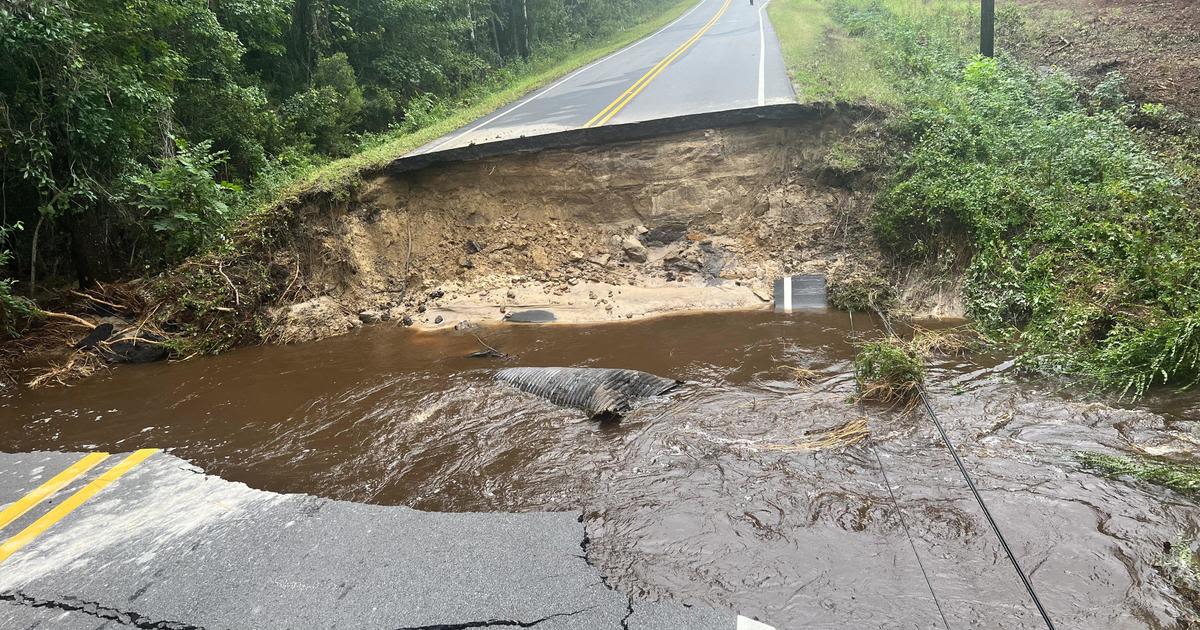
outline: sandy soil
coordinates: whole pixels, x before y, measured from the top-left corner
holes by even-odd
[[[768,308],[773,280],[784,273],[820,273],[831,264],[879,265],[880,256],[869,236],[870,187],[831,172],[824,157],[830,146],[863,131],[850,116],[832,115],[801,123],[764,122],[588,148],[525,153],[431,166],[420,170],[383,173],[363,183],[354,199],[338,204],[314,204],[300,209],[301,258],[307,299],[275,309],[275,341],[302,341],[344,332],[363,323],[394,322],[425,328],[500,321],[517,309],[551,309],[559,323],[580,323],[633,319],[691,310]]]

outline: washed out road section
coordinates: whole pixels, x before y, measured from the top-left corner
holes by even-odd
[[[615,124],[789,102],[796,100],[777,41],[761,2],[752,6],[747,0],[703,0],[685,14],[656,33],[580,69],[502,109],[413,151],[414,155],[506,139],[548,133],[601,124]],[[636,91],[632,98],[621,98]]]
[[[574,513],[436,513],[260,491],[210,475],[180,459],[160,452],[140,463],[0,565],[0,627],[103,628],[140,627],[262,629],[308,627],[403,628],[535,625],[539,628],[676,628],[735,628],[737,616],[727,611],[637,601],[608,588],[587,559],[583,527]],[[82,453],[0,454],[0,499],[12,503],[86,455]],[[0,531],[7,538],[42,508]],[[49,500],[50,505],[67,496],[70,486]]]

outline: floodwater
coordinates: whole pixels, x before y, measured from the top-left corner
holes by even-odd
[[[871,319],[830,312],[791,316],[745,312],[682,316],[598,326],[510,325],[476,331],[488,344],[514,356],[506,359],[466,358],[482,346],[466,332],[421,333],[385,324],[321,342],[287,347],[256,347],[172,364],[124,367],[69,388],[11,392],[0,403],[3,450],[123,450],[162,446],[220,476],[263,489],[444,511],[578,511],[588,532],[587,554],[613,587],[648,598],[732,608],[783,628],[940,628],[1005,628],[1039,628],[1041,621],[927,418],[853,402],[852,340],[873,330]],[[1199,615],[1163,566],[1164,544],[1194,541],[1200,532],[1200,506],[1184,497],[1137,481],[1104,479],[1082,471],[1073,456],[1079,450],[1130,451],[1195,458],[1200,396],[1163,393],[1126,408],[1022,378],[1009,362],[992,359],[939,362],[929,374],[932,401],[1020,561],[1059,628],[1182,628]],[[619,423],[598,423],[493,381],[494,370],[510,366],[586,366],[632,368],[688,381],[680,391],[637,408]],[[855,446],[808,451],[795,445],[865,415],[873,437]],[[821,374],[812,386],[797,385],[781,365],[802,365]]]

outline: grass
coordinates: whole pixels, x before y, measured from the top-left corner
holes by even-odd
[[[1155,460],[1109,455],[1092,452],[1081,452],[1075,456],[1085,468],[1108,477],[1131,477],[1170,489],[1180,493],[1195,496],[1200,495],[1200,467]]]
[[[850,37],[843,28],[836,24],[827,10],[829,3],[822,0],[775,0],[766,9],[781,45],[784,61],[800,102],[858,101],[881,105],[896,104],[899,96],[867,56],[862,42]]]
[[[1062,372],[1138,398],[1154,385],[1168,384],[1187,389],[1200,381],[1200,213],[1188,160],[1159,149],[1146,132],[1147,121],[1169,118],[1160,107],[1139,107],[1124,98],[1121,76],[1113,75],[1090,90],[1066,74],[1036,70],[1003,53],[992,59],[974,56],[977,32],[976,4],[944,0],[780,0],[781,6],[818,13],[809,30],[784,28],[805,55],[819,54],[815,28],[828,28],[826,17],[857,44],[854,54],[869,61],[875,72],[870,81],[890,84],[899,104],[886,128],[894,138],[895,172],[878,195],[874,220],[877,239],[898,265],[927,264],[964,273],[967,312],[990,337],[1019,342],[1024,366],[1045,372]],[[853,286],[844,300],[859,309],[876,301],[871,292]]]
[[[337,194],[347,190],[357,181],[361,173],[379,168],[417,148],[519,99],[526,94],[548,84],[577,69],[616,51],[655,32],[696,4],[696,0],[680,0],[654,18],[564,54],[557,54],[553,51],[536,56],[498,83],[483,86],[461,97],[454,108],[438,108],[422,117],[424,124],[418,129],[398,131],[382,135],[355,154],[308,170],[274,192],[268,206],[280,203],[307,192],[328,192]]]
[[[892,283],[877,271],[857,264],[844,264],[831,268],[827,278],[827,294],[830,305],[837,309],[852,312],[870,312],[874,310],[888,311],[895,301],[895,292]]]
[[[854,362],[855,375],[862,399],[887,403],[914,404],[918,400],[919,390],[925,378],[923,360],[910,343],[896,338],[888,338],[860,343]]]
[[[816,434],[807,439],[790,443],[764,443],[757,446],[763,450],[782,452],[803,452],[845,448],[859,443],[868,438],[870,434],[867,418],[861,417]]]

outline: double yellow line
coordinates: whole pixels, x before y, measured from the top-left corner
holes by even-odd
[[[731,4],[732,0],[725,0],[723,5],[711,19],[686,41],[657,63],[622,94],[586,123],[582,127],[595,127],[605,124],[617,114],[669,65],[686,51],[719,21]]]
[[[138,464],[159,451],[159,449],[141,449],[129,455],[117,464],[80,489],[21,531],[0,544],[0,563],[35,539],[39,535],[61,520],[93,496],[111,484]],[[23,497],[0,511],[0,529],[4,528],[108,458],[109,453],[90,453]]]

